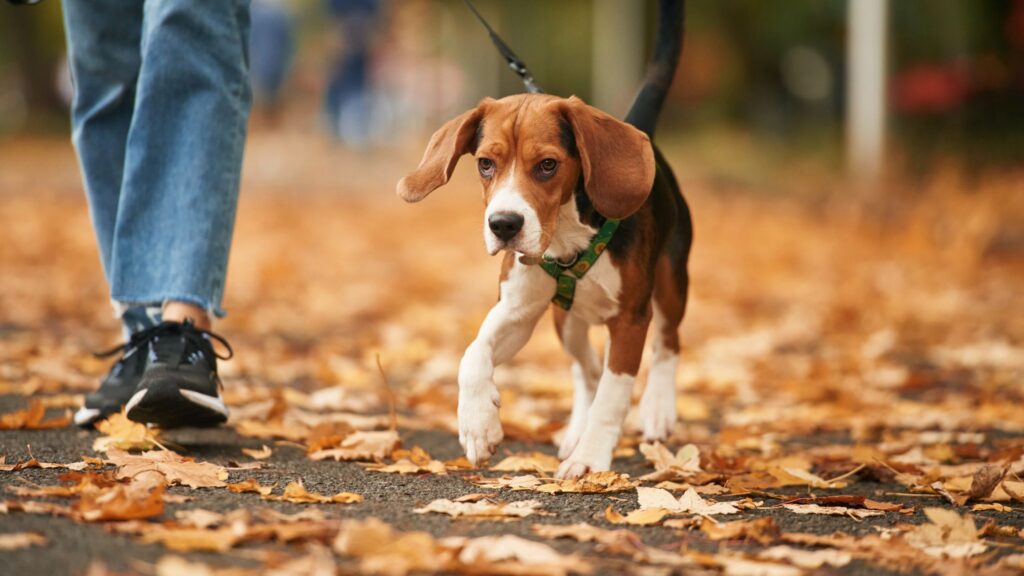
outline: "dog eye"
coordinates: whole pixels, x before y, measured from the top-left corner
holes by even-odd
[[[543,159],[538,165],[540,171],[544,174],[550,174],[554,172],[557,167],[557,161],[553,159],[549,158],[547,159]]]
[[[487,178],[491,177],[493,175],[495,167],[493,160],[486,158],[478,158],[478,170],[481,176]]]

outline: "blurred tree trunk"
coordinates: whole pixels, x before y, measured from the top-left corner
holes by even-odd
[[[12,64],[29,113],[29,129],[36,127],[33,121],[37,119],[64,117],[65,106],[57,87],[57,68],[64,51],[63,31],[59,2],[49,2],[35,7],[14,7],[5,5],[0,10],[0,32],[7,50],[6,57]]]

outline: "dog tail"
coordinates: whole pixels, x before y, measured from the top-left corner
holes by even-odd
[[[682,50],[685,7],[685,0],[659,0],[658,25],[653,56],[643,83],[626,116],[625,121],[641,130],[653,139],[655,128],[667,94],[671,86]]]

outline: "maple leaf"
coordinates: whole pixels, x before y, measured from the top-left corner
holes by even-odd
[[[157,472],[163,475],[169,484],[187,485],[192,488],[209,487],[224,487],[229,473],[222,467],[208,462],[197,462],[191,458],[183,457],[170,450],[148,451],[136,456],[112,447],[108,452],[108,459],[117,466],[117,478],[132,478],[147,472]]]
[[[11,551],[36,546],[44,546],[48,544],[47,538],[43,534],[32,532],[21,532],[19,533],[6,533],[0,534],[0,551]]]
[[[498,519],[522,518],[538,512],[541,508],[541,502],[534,500],[527,500],[510,502],[483,500],[471,502],[462,502],[445,499],[435,499],[426,506],[413,510],[418,514],[435,513],[446,514],[454,518],[463,517]]]
[[[37,399],[30,399],[28,405],[25,409],[10,413],[0,414],[0,430],[21,429],[32,429],[37,430],[67,427],[72,422],[69,413],[57,418],[45,420],[46,406]]]
[[[345,504],[361,502],[363,499],[362,495],[348,492],[341,492],[332,496],[327,496],[320,494],[308,492],[300,479],[287,484],[282,495],[278,496],[268,495],[262,498],[269,500],[284,501],[296,503],[340,503]]]
[[[162,447],[157,432],[143,424],[131,421],[122,413],[114,414],[96,424],[96,429],[105,435],[96,439],[93,444],[93,450],[100,452],[107,452],[111,449],[128,450],[149,450],[157,446]]]
[[[320,448],[309,453],[308,457],[313,460],[322,460],[331,458],[337,460],[381,460],[388,457],[400,444],[399,436],[396,430],[388,430],[384,431],[357,431],[345,436],[336,448]]]
[[[669,492],[657,488],[637,487],[638,501],[640,509],[654,508],[667,510],[671,512],[705,515],[734,514],[740,511],[733,503],[723,502],[716,503],[705,500],[693,489],[688,489],[678,500]]]
[[[534,472],[539,473],[556,471],[560,464],[560,459],[537,451],[533,452],[512,454],[490,468],[493,471],[518,472]]]
[[[701,472],[699,450],[694,444],[688,444],[683,447],[674,455],[663,445],[659,442],[640,444],[639,449],[644,456],[655,468],[655,472],[643,476],[639,479],[646,481],[660,481],[681,479]]]

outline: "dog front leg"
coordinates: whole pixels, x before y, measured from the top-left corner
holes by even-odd
[[[458,416],[460,442],[466,453],[467,458],[474,466],[484,461],[495,452],[497,444],[504,438],[499,416],[500,396],[493,379],[495,367],[511,359],[528,341],[550,298],[525,301],[515,295],[507,294],[503,288],[501,300],[488,314],[481,327],[477,337],[467,349],[461,361],[458,375],[459,389]]]
[[[620,437],[623,422],[630,406],[632,391],[641,360],[650,318],[650,312],[644,315],[627,317],[619,316],[609,322],[609,346],[604,370],[599,381],[596,394],[587,414],[587,423],[579,442],[568,459],[562,462],[557,473],[558,478],[576,478],[588,472],[610,470],[612,455]]]

